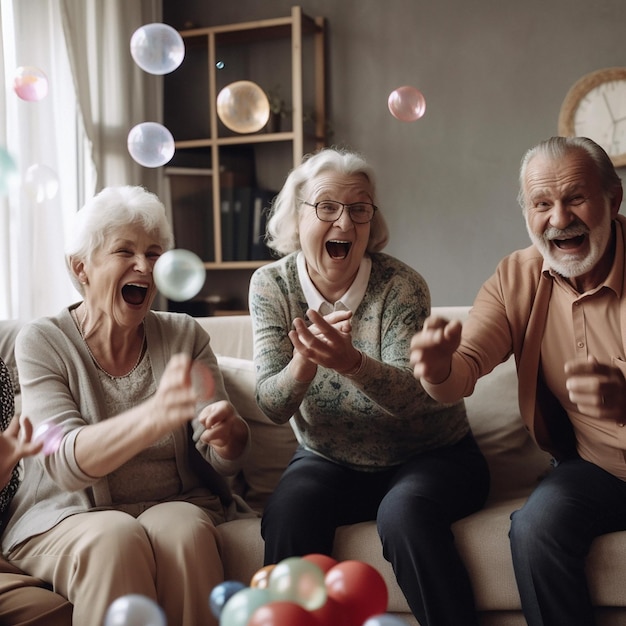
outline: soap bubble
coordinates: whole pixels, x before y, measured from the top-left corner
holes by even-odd
[[[282,600],[294,602],[309,610],[314,610],[320,608],[326,600],[326,593],[324,573],[316,564],[298,557],[290,557],[279,562],[270,573],[268,590],[269,589],[272,600]]]
[[[60,425],[50,420],[42,422],[34,429],[32,441],[36,443],[43,442],[41,453],[46,456],[50,455],[57,451],[63,438],[63,432]]]
[[[325,585],[328,596],[334,599],[346,609],[347,613],[353,617],[356,624],[361,624],[372,616],[387,612],[388,594],[386,584],[381,574],[372,566],[364,562],[353,560],[347,560],[339,563],[330,569],[325,575]]]
[[[254,610],[246,626],[320,626],[320,623],[314,615],[299,604],[288,601],[272,601]]]
[[[26,190],[36,203],[41,203],[55,197],[59,188],[59,181],[55,172],[50,168],[44,165],[38,164],[34,164],[27,169],[25,174],[23,183]]]
[[[263,589],[246,587],[236,593],[227,601],[222,610],[220,616],[220,626],[247,626],[249,619],[256,609],[268,603],[270,600],[269,592]]]
[[[213,588],[209,598],[209,604],[212,614],[219,619],[223,608],[230,598],[238,592],[246,588],[244,584],[238,581],[226,581]]]
[[[14,78],[13,84],[13,88],[17,96],[26,101],[38,101],[43,99],[48,93],[48,80],[45,73],[41,69],[31,66],[22,66],[17,68]]]
[[[138,594],[129,594],[116,599],[109,607],[105,616],[104,626],[167,626],[167,621],[163,610],[151,599],[145,596]]]
[[[388,108],[392,115],[400,121],[411,122],[418,120],[424,115],[426,106],[424,97],[422,93],[414,87],[408,86],[402,86],[391,92],[388,98]]]
[[[128,150],[131,156],[136,162],[145,167],[157,167],[167,164],[172,158],[175,151],[175,144],[174,139],[170,131],[161,124],[154,122],[144,122],[133,127],[129,132],[127,142]]]
[[[222,89],[217,96],[216,110],[219,118],[227,128],[239,133],[250,133],[260,131],[267,123],[270,116],[270,107],[268,97],[261,87],[252,81],[241,80],[231,83]]]
[[[153,272],[155,283],[160,292],[170,300],[179,301],[189,300],[199,293],[203,286],[206,278],[206,271],[203,261],[193,252],[183,249],[176,249],[168,251],[161,255],[155,264]]]
[[[375,615],[369,618],[364,622],[362,626],[406,626],[406,621],[399,617],[388,613],[383,613],[385,614]]]
[[[0,147],[0,195],[7,195],[17,185],[19,178],[17,167],[13,158],[6,149]]]
[[[168,25],[160,23],[151,23],[138,28],[133,34],[130,41],[130,49],[132,58],[139,67],[150,74],[161,75],[172,72],[180,66],[185,56],[185,46],[182,37],[175,29]]]
[[[262,589],[267,589],[269,585],[269,577],[271,572],[275,567],[274,563],[263,567],[256,571],[252,577],[250,583],[249,587],[254,587]]]

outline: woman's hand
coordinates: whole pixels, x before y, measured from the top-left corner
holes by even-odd
[[[226,460],[233,460],[238,458],[245,449],[248,437],[248,428],[245,422],[237,413],[234,407],[230,402],[223,400],[208,405],[202,410],[198,418],[205,428],[200,438],[203,442],[212,447],[219,456]]]
[[[192,360],[187,354],[176,354],[171,358],[166,367],[155,394],[151,400],[154,411],[161,423],[160,436],[195,418],[196,404],[199,394],[192,384],[192,376],[191,372]]]
[[[318,365],[343,373],[355,370],[361,362],[361,354],[352,344],[350,319],[353,313],[349,311],[336,311],[324,316],[310,309],[306,313],[312,325],[308,326],[302,318],[296,318],[293,323],[294,329],[288,333],[294,347],[294,358],[292,364],[292,371],[297,380],[311,380],[314,376]]]
[[[32,442],[33,426],[28,418],[22,418],[21,424],[18,415],[11,420],[6,430],[0,433],[0,488],[3,488],[10,480],[13,469],[20,459],[37,454],[43,448],[43,442]]]

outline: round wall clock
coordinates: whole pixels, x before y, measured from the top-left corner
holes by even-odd
[[[615,166],[626,166],[626,67],[613,67],[595,71],[580,78],[570,89],[561,106],[558,125],[559,134],[563,136],[585,136],[593,140],[605,149]]]

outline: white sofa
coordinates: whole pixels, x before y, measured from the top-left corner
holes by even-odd
[[[470,575],[482,624],[492,626],[520,626],[525,624],[512,568],[508,537],[510,514],[519,507],[541,477],[550,470],[550,457],[536,447],[520,419],[517,401],[517,383],[514,361],[511,359],[480,380],[474,393],[466,402],[470,422],[474,433],[489,463],[492,475],[492,487],[486,508],[454,524],[455,538]],[[197,318],[211,336],[213,348],[219,359],[229,394],[240,412],[250,422],[253,438],[253,452],[250,461],[238,478],[236,487],[249,503],[260,510],[294,449],[295,439],[289,425],[278,426],[268,421],[255,404],[251,322],[248,316]],[[588,561],[588,568],[592,597],[597,605],[598,623],[604,626],[626,626],[626,532],[602,536],[595,541]],[[356,559],[370,563],[383,574],[389,590],[389,612],[399,614],[410,624],[417,625],[397,585],[390,565],[384,560],[374,521],[338,528],[333,556],[338,559]],[[248,584],[253,574],[262,566],[263,548],[258,519],[242,519],[220,525],[219,533],[227,578]],[[470,307],[437,307],[432,312],[451,318],[465,319]]]
[[[550,457],[536,447],[522,424],[517,405],[517,384],[514,363],[511,359],[480,380],[474,393],[466,402],[470,422],[477,440],[488,460],[492,475],[492,485],[489,500],[484,509],[456,523],[454,531],[459,550],[470,574],[482,624],[490,626],[521,626],[525,624],[513,573],[508,540],[509,515],[521,505],[536,483],[550,468]],[[255,379],[252,361],[252,330],[249,316],[196,318],[211,336],[213,348],[218,357],[230,398],[252,427],[253,449],[247,464],[233,482],[233,487],[259,512],[292,455],[296,442],[290,425],[274,425],[257,408],[254,395]],[[626,626],[626,531],[602,536],[595,541],[588,559],[588,573],[592,596],[597,607],[598,624],[602,626]],[[384,560],[374,522],[367,522],[337,529],[334,556],[337,560],[354,559],[371,563],[384,576],[389,592],[388,612],[399,614],[410,624],[417,625],[396,583],[391,566]],[[263,550],[259,519],[251,518],[227,522],[218,528],[226,578],[247,584],[263,564]],[[15,373],[12,346],[17,325],[10,322],[0,322],[0,355]],[[432,313],[463,320],[467,315],[470,307],[438,307]]]

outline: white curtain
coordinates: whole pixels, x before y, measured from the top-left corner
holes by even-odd
[[[55,313],[78,298],[67,276],[63,254],[67,217],[104,186],[116,184],[142,184],[160,194],[160,171],[140,167],[129,156],[126,146],[127,131],[141,121],[161,121],[162,78],[146,74],[135,65],[130,54],[129,43],[132,32],[145,23],[160,21],[161,12],[159,0],[0,0],[1,43],[0,50],[0,150],[6,150],[15,162],[21,179],[31,165],[43,165],[57,175],[60,189],[54,198],[37,202],[21,182],[0,198],[0,319],[18,318],[24,320]],[[17,97],[12,88],[14,71],[21,66],[31,66],[44,70],[49,82],[49,94],[38,102],[26,102]],[[4,176],[0,158],[0,188]]]

